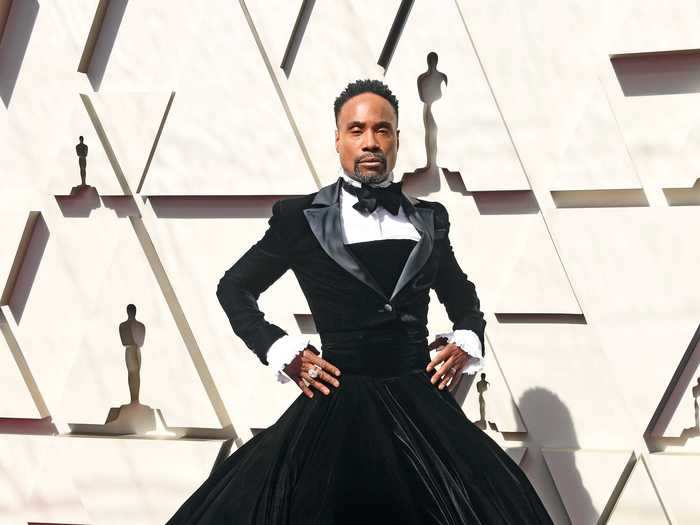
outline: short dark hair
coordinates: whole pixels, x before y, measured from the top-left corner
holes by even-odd
[[[376,94],[386,99],[394,109],[398,125],[398,100],[386,84],[378,80],[370,79],[358,79],[348,84],[345,88],[335,100],[334,107],[335,121],[337,126],[338,116],[341,109],[345,102],[351,98],[362,93],[369,92]]]

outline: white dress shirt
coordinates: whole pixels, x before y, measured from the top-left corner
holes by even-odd
[[[402,206],[397,215],[393,215],[382,206],[378,206],[372,213],[362,212],[352,207],[358,201],[357,197],[344,190],[339,193],[344,244],[383,239],[412,239],[418,241],[421,235],[408,220]],[[289,378],[282,369],[293,360],[295,356],[310,344],[309,337],[298,335],[284,335],[273,343],[267,351],[267,362],[280,383],[290,382]],[[435,335],[438,337],[446,337],[448,342],[457,344],[460,348],[469,354],[469,359],[462,373],[474,374],[483,368],[486,359],[482,355],[482,345],[476,333],[471,330],[456,330]],[[349,177],[338,164],[338,172],[348,183],[360,187],[361,183]],[[377,186],[389,186],[393,180],[393,170],[387,179]],[[431,351],[431,357],[439,350],[435,349]]]

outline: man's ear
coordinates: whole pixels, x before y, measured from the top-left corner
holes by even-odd
[[[400,132],[399,128],[398,130],[397,128],[396,133],[397,151],[398,151],[400,144],[399,136]]]
[[[339,140],[339,133],[337,128],[336,127],[335,134],[335,149],[338,154],[339,152],[339,148],[338,144]]]

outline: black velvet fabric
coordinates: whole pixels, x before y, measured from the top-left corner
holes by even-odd
[[[366,268],[367,272],[372,274],[386,295],[390,295],[396,283],[410,252],[417,243],[414,239],[396,239],[372,240],[345,244],[360,263]]]
[[[323,343],[323,356],[341,369],[340,385],[327,396],[317,391],[311,400],[301,393],[273,425],[262,431],[225,459],[183,504],[165,525],[380,525],[394,524],[415,525],[528,525],[553,523],[525,474],[501,447],[468,419],[450,392],[430,383],[431,374],[424,370],[430,358],[426,340],[407,332],[400,318],[385,318],[381,324],[362,330],[363,339],[341,336]],[[358,243],[348,246],[367,271],[371,272],[385,291],[393,287],[398,277],[396,267],[401,267],[414,243],[406,240]]]
[[[389,321],[398,321],[401,332],[414,341],[428,337],[427,320],[430,288],[434,289],[453,326],[439,328],[439,332],[450,328],[474,330],[484,346],[485,321],[475,285],[462,270],[455,257],[449,237],[450,222],[446,208],[441,203],[412,198],[402,193],[402,206],[408,218],[421,233],[421,240],[416,244],[406,260],[405,282],[389,295],[384,291],[343,242],[338,196],[342,177],[335,182],[310,195],[279,200],[273,206],[269,227],[262,238],[248,250],[224,273],[217,286],[216,295],[236,335],[267,365],[266,352],[273,342],[287,333],[284,329],[266,320],[257,303],[259,296],[288,270],[293,272],[307,301],[323,345],[344,340],[355,343],[371,341],[371,333]]]
[[[257,434],[221,463],[179,509],[166,525],[387,525],[528,525],[553,523],[528,479],[516,463],[497,444],[466,417],[450,393],[431,384],[429,373],[419,369],[395,375],[344,374],[328,396],[318,393],[309,399],[301,393],[274,424]]]

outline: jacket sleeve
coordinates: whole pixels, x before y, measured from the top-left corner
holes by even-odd
[[[268,365],[266,354],[273,342],[286,334],[283,329],[265,320],[264,313],[259,310],[257,302],[259,296],[285,273],[289,268],[288,246],[285,240],[289,238],[283,232],[283,220],[280,209],[280,201],[276,201],[272,208],[272,215],[268,222],[268,228],[263,237],[239,258],[224,274],[218,284],[216,295],[229,320],[234,333],[243,340],[247,347],[255,353],[263,364]]]
[[[472,330],[478,337],[481,344],[482,355],[485,355],[484,335],[486,323],[483,313],[480,309],[480,301],[474,284],[462,270],[455,257],[449,237],[450,222],[447,210],[443,205],[438,203],[436,212],[442,214],[442,223],[446,225],[446,230],[442,239],[435,241],[441,244],[440,261],[433,287],[439,300],[444,306],[450,320],[453,324],[453,330]]]

